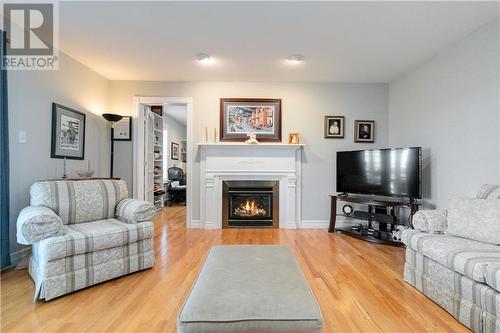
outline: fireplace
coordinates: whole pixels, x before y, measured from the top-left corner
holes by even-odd
[[[223,181],[223,188],[222,213],[222,228],[239,227],[264,227],[277,228],[279,225],[279,181]]]

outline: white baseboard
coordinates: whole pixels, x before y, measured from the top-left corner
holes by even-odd
[[[29,258],[31,254],[31,246],[26,246],[19,250],[14,252],[10,253],[11,266],[15,266],[19,264],[20,263],[28,263]]]
[[[201,228],[201,221],[199,220],[191,220],[190,225],[189,224],[188,228]]]

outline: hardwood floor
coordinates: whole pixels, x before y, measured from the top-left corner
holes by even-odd
[[[1,276],[1,332],[175,332],[177,315],[211,246],[219,244],[286,244],[290,247],[301,266],[322,309],[325,333],[334,332],[470,332],[449,314],[403,281],[404,249],[368,243],[339,234],[329,234],[323,230],[235,229],[213,230],[185,229],[185,207],[171,207],[163,210],[155,220],[155,241],[156,263],[154,268],[114,280],[46,302],[32,303],[34,286],[25,270],[4,272]]]

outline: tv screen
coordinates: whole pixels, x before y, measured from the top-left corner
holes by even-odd
[[[421,147],[406,148],[352,151],[337,152],[337,191],[343,193],[364,194],[395,197],[407,197],[415,199],[421,199]]]

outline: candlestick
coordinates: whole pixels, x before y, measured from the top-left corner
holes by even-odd
[[[217,141],[217,130],[218,129],[214,128],[214,143],[218,142]]]
[[[63,164],[63,175],[62,179],[67,179],[68,177],[66,173],[66,157],[64,157]]]
[[[208,142],[208,127],[205,127],[205,142],[209,143]]]

